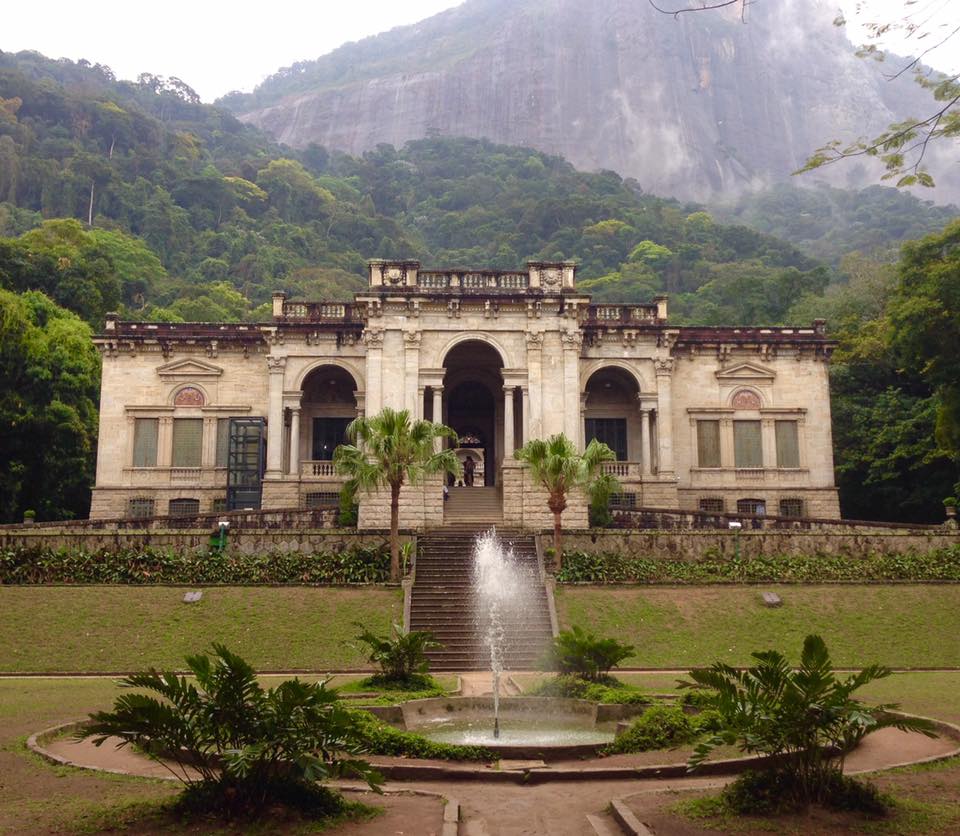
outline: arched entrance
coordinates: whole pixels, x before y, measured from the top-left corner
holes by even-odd
[[[612,365],[595,371],[586,382],[584,412],[585,421],[584,439],[587,444],[594,438],[607,444],[616,454],[619,461],[642,461],[644,456],[638,398],[639,388],[634,377],[624,370]]]
[[[455,430],[462,439],[461,447],[474,449],[480,452],[484,463],[482,480],[475,483],[490,486],[497,485],[497,475],[502,458],[503,426],[502,394],[503,390],[502,360],[496,349],[484,342],[471,340],[459,344],[449,351],[444,361],[444,422]]]
[[[300,427],[295,434],[291,457],[296,453],[299,461],[314,462],[331,462],[335,448],[346,440],[346,427],[357,417],[356,382],[351,374],[343,368],[333,365],[323,365],[311,371],[303,381],[300,414]]]

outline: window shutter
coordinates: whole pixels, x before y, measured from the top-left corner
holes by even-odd
[[[776,436],[777,466],[781,468],[799,468],[798,426],[796,421],[778,420],[775,424]]]
[[[157,443],[159,422],[157,418],[136,418],[134,425],[133,467],[155,467],[157,463]]]
[[[720,449],[720,437],[719,420],[697,420],[698,463],[700,468],[716,468],[721,466]]]
[[[186,419],[173,419],[173,444],[172,467],[200,467],[202,455],[202,433],[203,419],[184,418]]]
[[[229,440],[230,430],[230,418],[221,418],[217,420],[216,454],[215,467],[226,467],[228,464]]]
[[[763,466],[762,454],[761,421],[734,421],[735,466],[739,468],[758,468]]]

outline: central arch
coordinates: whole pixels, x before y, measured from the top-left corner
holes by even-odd
[[[453,346],[444,358],[444,422],[467,440],[463,446],[483,451],[483,485],[492,486],[497,484],[503,448],[503,360],[496,348],[482,340],[464,340]]]

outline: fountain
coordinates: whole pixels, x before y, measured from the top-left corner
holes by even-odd
[[[500,681],[504,666],[506,645],[505,621],[522,619],[524,606],[529,600],[532,591],[527,575],[517,567],[512,551],[501,542],[495,530],[491,529],[477,537],[474,547],[474,577],[473,582],[479,632],[483,637],[488,648],[492,682],[493,708],[493,735],[495,740],[500,738]]]
[[[500,687],[504,672],[511,664],[511,639],[530,622],[530,614],[537,611],[543,591],[537,563],[520,558],[492,529],[476,537],[474,544],[472,593],[477,635],[482,638],[485,660],[489,659],[493,696],[432,698],[407,702],[390,711],[390,722],[439,742],[486,746],[507,757],[581,756],[591,754],[613,739],[617,721],[643,710],[637,706],[602,706],[586,700],[542,697],[501,696]]]

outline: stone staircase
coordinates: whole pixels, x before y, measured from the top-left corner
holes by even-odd
[[[502,500],[500,489],[496,487],[476,486],[472,487],[449,487],[449,496],[444,505],[444,524],[452,523],[457,525],[483,529],[502,523]]]
[[[443,647],[428,653],[433,670],[486,670],[490,667],[489,651],[483,640],[485,614],[479,611],[472,594],[474,537],[488,528],[462,523],[433,531],[419,538],[415,580],[411,593],[410,630],[430,630]],[[521,611],[504,614],[506,639],[505,667],[511,670],[536,669],[552,637],[546,590],[540,578],[533,535],[497,530],[503,542],[512,546],[516,563],[528,578],[532,589],[533,602]]]

